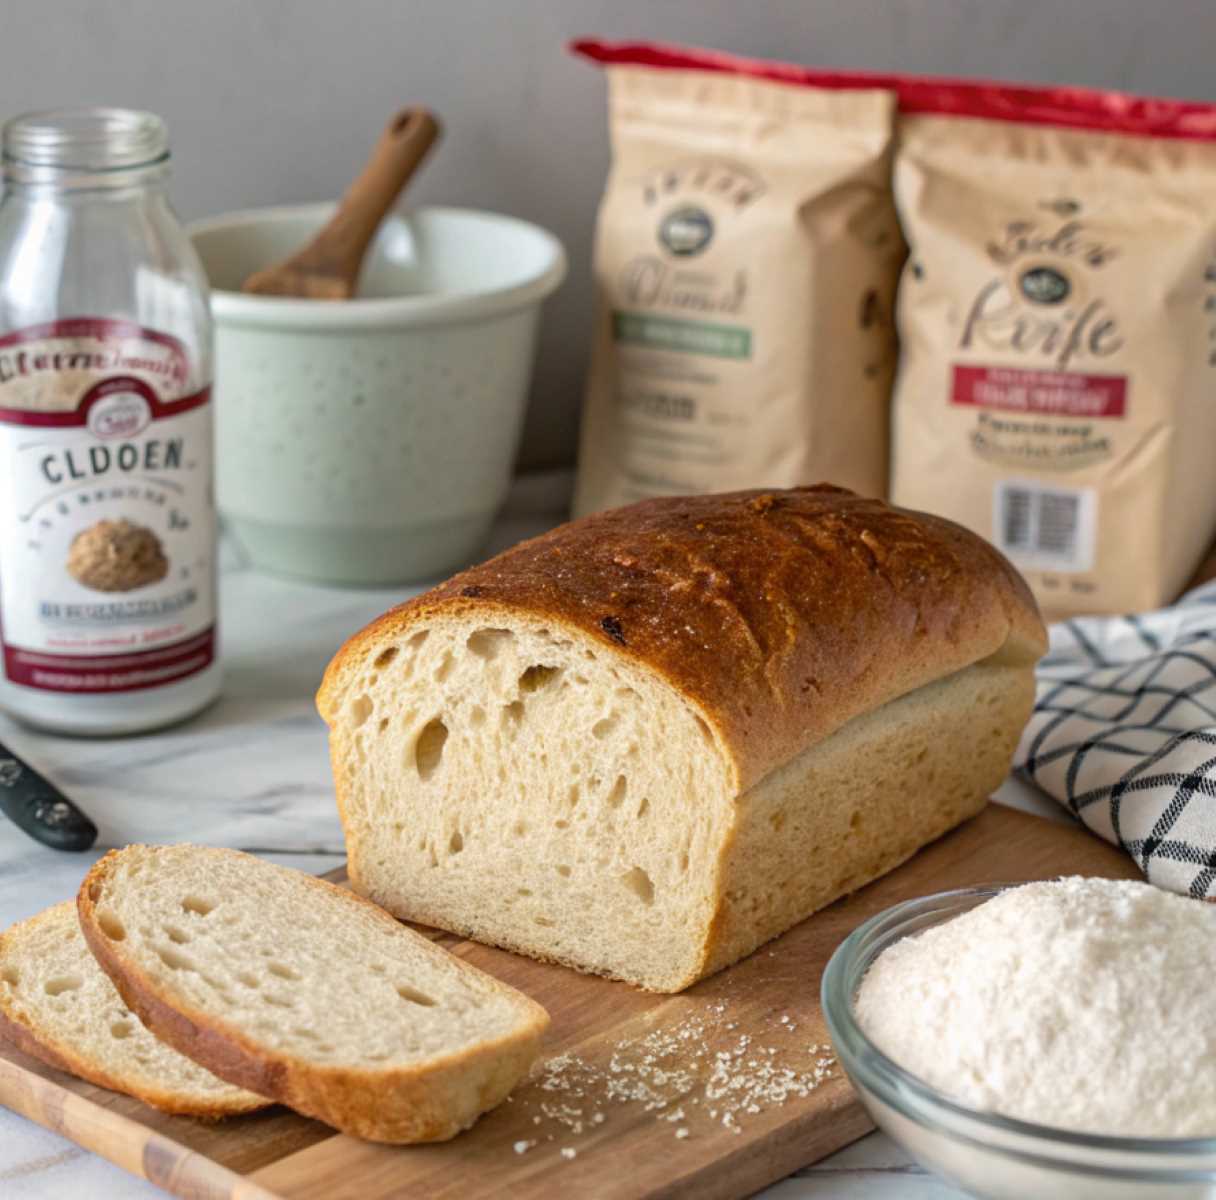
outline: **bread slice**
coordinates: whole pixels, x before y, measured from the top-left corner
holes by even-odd
[[[134,1096],[157,1109],[175,1114],[214,1119],[254,1111],[271,1103],[265,1098],[226,1082],[161,1042],[139,1022],[96,963],[82,936],[74,903],[68,900],[0,933],[0,1034],[27,1054],[98,1085]]]
[[[134,845],[105,855],[87,874],[77,898],[80,921],[88,945],[127,1003],[160,1038],[222,1077],[364,1139],[400,1143],[442,1140],[453,1136],[504,1098],[530,1066],[549,1018],[540,1006],[400,924],[378,907],[332,884],[236,851],[185,845],[159,847]]]
[[[1033,664],[1044,648],[1044,631],[1025,584],[991,546],[957,526],[829,487],[654,500],[588,517],[521,544],[387,613],[349,641],[331,662],[317,700],[326,722],[353,887],[396,915],[663,992],[682,990],[892,867],[981,808],[1004,775],[1033,701]]]

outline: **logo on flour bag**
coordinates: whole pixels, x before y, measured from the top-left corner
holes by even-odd
[[[704,250],[713,237],[714,227],[712,219],[701,207],[686,206],[673,210],[659,223],[658,236],[660,243],[673,254],[679,256],[692,256]]]
[[[748,359],[751,355],[751,330],[723,318],[736,318],[744,314],[749,288],[746,266],[717,267],[701,256],[717,243],[720,230],[765,194],[765,185],[758,175],[730,162],[708,159],[688,161],[652,171],[639,181],[635,195],[645,210],[654,210],[657,253],[638,254],[628,259],[618,273],[613,328],[615,342],[727,359]]]
[[[118,320],[79,318],[16,331],[0,339],[0,630],[5,674],[11,682],[43,690],[93,693],[133,690],[182,679],[210,665],[214,655],[214,524],[208,389],[193,381],[185,347],[174,337]]]

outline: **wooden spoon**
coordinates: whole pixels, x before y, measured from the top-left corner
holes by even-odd
[[[349,187],[333,217],[308,244],[285,261],[254,273],[244,281],[243,292],[310,299],[345,300],[354,295],[363,257],[382,220],[438,137],[441,129],[433,113],[424,108],[404,108],[390,120],[360,174]]]

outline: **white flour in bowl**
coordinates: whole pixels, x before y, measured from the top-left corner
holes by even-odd
[[[880,956],[863,979],[856,1001],[857,1022],[891,1060],[953,1099],[975,1108],[1054,1127],[1107,1135],[1180,1138],[1216,1135],[1216,1009],[1210,991],[1216,975],[1216,908],[1136,882],[1073,877],[1014,888],[964,914],[893,945]]]

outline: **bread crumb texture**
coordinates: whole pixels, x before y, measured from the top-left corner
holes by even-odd
[[[124,1003],[110,979],[99,968],[82,937],[74,903],[69,900],[7,929],[0,937],[0,1033],[32,1054],[101,1086],[133,1095],[164,1111],[214,1118],[254,1110],[270,1102],[228,1083],[159,1041]]]
[[[105,856],[87,875],[80,894],[81,923],[92,947],[113,977],[133,993],[154,1031],[222,1075],[358,1136],[385,1141],[437,1140],[453,1135],[506,1096],[533,1060],[547,1018],[541,1007],[347,891],[307,875],[231,850],[182,845],[163,847],[131,846]]]
[[[856,1016],[865,1033],[898,1065],[954,1099],[975,1108],[1049,1126],[1095,1134],[1164,1138],[1216,1136],[1216,1009],[1211,1000],[1211,980],[1216,977],[1216,907],[1138,882],[1071,877],[1013,888],[965,913],[894,944],[877,959],[863,980],[856,999]]]

